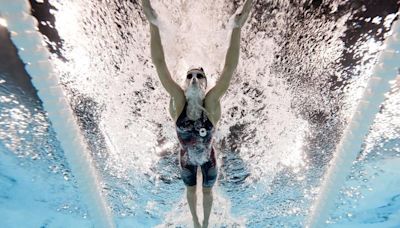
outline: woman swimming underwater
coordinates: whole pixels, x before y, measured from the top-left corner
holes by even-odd
[[[185,85],[182,87],[173,80],[166,64],[165,58],[158,25],[158,17],[153,9],[149,0],[142,0],[142,4],[144,12],[150,24],[151,44],[151,55],[153,63],[156,68],[158,76],[163,86],[169,94],[170,98],[169,112],[175,123],[177,135],[181,146],[180,155],[181,176],[183,181],[187,188],[187,199],[192,216],[194,227],[208,227],[209,218],[213,201],[212,188],[217,178],[217,166],[215,154],[212,144],[213,134],[221,115],[221,110],[220,99],[226,92],[238,63],[240,48],[240,39],[241,29],[248,17],[252,4],[252,0],[246,0],[241,13],[235,15],[233,28],[223,70],[215,86],[206,93],[207,85],[207,79],[203,68],[194,68],[189,70],[186,75]],[[201,167],[203,178],[202,184],[203,190],[203,203],[204,219],[201,226],[199,222],[196,210],[196,204],[197,200],[196,193],[196,175],[198,166]]]

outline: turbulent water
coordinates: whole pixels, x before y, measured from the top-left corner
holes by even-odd
[[[240,61],[229,90],[222,100],[223,114],[216,131],[215,146],[218,152],[219,177],[215,189],[215,199],[210,222],[213,227],[301,227],[317,194],[320,181],[345,126],[365,86],[384,40],[388,35],[400,5],[394,1],[272,1],[260,0],[255,2],[251,15],[242,32]],[[179,174],[177,152],[179,147],[173,122],[167,111],[169,99],[158,79],[150,58],[149,39],[149,26],[137,1],[54,1],[32,1],[32,14],[40,20],[39,29],[45,37],[62,85],[78,120],[102,180],[103,189],[119,227],[190,227],[190,214],[184,198],[184,187]],[[38,189],[32,198],[32,205],[39,205],[53,213],[35,213],[35,221],[45,227],[54,227],[63,218],[79,221],[84,226],[90,226],[84,205],[58,142],[39,100],[9,40],[5,28],[1,28],[0,98],[0,209],[9,216],[13,216],[3,205],[19,211],[29,210],[12,193],[24,195],[24,189],[33,186]],[[400,192],[395,190],[400,182],[396,168],[400,162],[400,88],[398,79],[387,97],[366,140],[333,212],[330,221],[333,225],[378,225],[389,227],[399,223]],[[228,19],[244,2],[239,1],[152,0],[161,22],[161,34],[169,69],[177,82],[182,84],[187,70],[192,66],[203,66],[212,87],[221,72],[231,29]],[[7,225],[18,223],[9,218]],[[12,173],[13,166],[20,174]],[[394,185],[385,189],[384,184]]]

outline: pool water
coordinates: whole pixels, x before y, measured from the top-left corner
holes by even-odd
[[[219,178],[214,190],[214,204],[210,221],[210,227],[304,227],[311,206],[317,197],[321,181],[344,130],[366,85],[381,50],[385,48],[383,42],[391,33],[392,24],[398,15],[399,3],[394,0],[378,1],[272,1],[260,0],[255,2],[251,15],[242,32],[240,61],[229,90],[222,100],[223,115],[217,129],[214,143],[218,153]],[[158,79],[150,58],[148,24],[137,1],[106,1],[60,0],[32,1],[32,15],[37,17],[39,30],[44,37],[62,88],[74,113],[101,181],[100,185],[117,227],[191,227],[191,217],[184,196],[185,189],[180,176],[177,153],[179,147],[173,122],[167,112],[169,99]],[[93,227],[92,218],[54,130],[18,53],[19,47],[12,44],[7,26],[0,25],[0,227]],[[396,79],[386,97],[347,179],[335,203],[327,227],[400,227],[400,78]],[[243,3],[239,1],[206,0],[164,1],[152,0],[161,22],[161,34],[169,69],[177,82],[183,84],[185,72],[192,66],[203,66],[212,87],[221,71],[230,32],[229,18]]]

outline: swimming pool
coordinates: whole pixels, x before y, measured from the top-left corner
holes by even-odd
[[[336,1],[329,3],[314,1],[257,1],[248,24],[243,30],[241,59],[230,89],[222,102],[224,111],[215,140],[220,170],[210,224],[215,227],[302,227],[317,196],[322,177],[369,78],[379,53],[383,49],[382,42],[391,32],[391,26],[399,7],[396,1],[384,1],[379,4],[356,1]],[[31,1],[40,29],[51,55],[49,61],[54,67],[62,89],[77,121],[99,180],[98,185],[112,219],[117,227],[190,227],[190,214],[183,198],[184,187],[180,180],[176,152],[178,147],[173,124],[167,113],[168,98],[159,83],[150,59],[148,26],[137,3],[116,1],[92,2],[72,1]],[[6,227],[95,227],[86,196],[79,187],[79,174],[73,172],[43,106],[17,53],[21,48],[10,40],[11,33],[4,24],[0,29],[1,38],[0,59],[0,226]],[[399,170],[400,148],[399,79],[393,85],[366,139],[343,188],[332,212],[329,227],[397,227],[400,223]],[[185,71],[193,64],[203,66],[211,82],[215,81],[220,71],[227,40],[229,18],[240,4],[226,1],[202,1],[186,0],[179,4],[174,1],[154,1],[154,6],[164,20],[162,34],[169,65],[175,78],[181,83]]]

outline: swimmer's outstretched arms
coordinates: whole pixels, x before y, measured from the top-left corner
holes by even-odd
[[[180,155],[181,176],[183,181],[187,188],[186,195],[190,211],[192,215],[194,228],[202,227],[207,228],[210,214],[213,201],[212,188],[217,178],[217,163],[214,149],[212,145],[214,129],[216,127],[221,115],[220,99],[227,91],[234,72],[238,64],[240,47],[240,37],[241,29],[248,17],[251,9],[252,0],[246,0],[240,13],[234,16],[233,24],[233,28],[222,72],[214,87],[205,94],[207,86],[207,80],[205,72],[201,67],[188,70],[186,77],[185,85],[182,87],[173,80],[167,67],[158,26],[159,23],[157,15],[151,5],[149,0],[142,0],[142,5],[144,13],[150,24],[151,46],[151,57],[161,83],[168,93],[171,99],[170,100],[169,112],[176,125],[176,132],[181,146]],[[196,210],[196,185],[197,181],[196,174],[199,165],[203,175],[202,188],[203,186],[203,205],[204,219],[201,226],[199,222]]]

